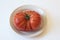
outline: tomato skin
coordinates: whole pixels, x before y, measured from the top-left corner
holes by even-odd
[[[16,29],[24,31],[22,30],[25,30],[26,19],[25,21],[24,16],[25,15],[18,13],[17,13],[14,18],[14,25],[16,28]]]
[[[38,29],[39,27],[40,24],[41,26],[41,15],[34,11],[28,10],[27,12],[26,10],[21,12],[16,13],[16,15],[15,15],[13,20],[14,22],[13,23],[15,27],[17,30],[26,31],[34,31]],[[26,17],[25,13],[26,14],[31,18],[28,20],[24,17]]]

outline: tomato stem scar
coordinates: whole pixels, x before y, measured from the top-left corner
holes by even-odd
[[[30,18],[30,17],[27,13],[25,17],[28,21]]]

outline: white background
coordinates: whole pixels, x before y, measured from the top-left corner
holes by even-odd
[[[0,40],[60,40],[60,0],[0,0]],[[34,38],[29,38],[23,37],[19,35],[13,31],[10,25],[9,20],[10,15],[13,11],[14,10],[18,7],[22,5],[26,5],[26,4],[30,5],[28,4],[33,5],[34,5],[38,6],[47,12],[49,12],[45,14],[47,14],[47,20],[48,18],[47,22],[48,20],[47,31],[44,35],[45,36],[41,36]]]

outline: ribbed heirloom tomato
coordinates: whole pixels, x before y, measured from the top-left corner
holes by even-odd
[[[23,10],[25,11],[21,11],[17,13],[16,13],[13,19],[14,23],[13,21],[14,26],[17,30],[24,31],[34,31],[39,29],[39,25],[41,25],[41,15],[34,11],[30,10]]]

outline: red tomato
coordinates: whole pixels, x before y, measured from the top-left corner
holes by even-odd
[[[34,11],[28,10],[24,10],[26,11],[22,11],[15,14],[17,15],[15,15],[13,21],[14,19],[14,23],[13,23],[15,27],[17,30],[26,31],[34,31],[39,29],[39,25],[41,25],[41,15]]]

